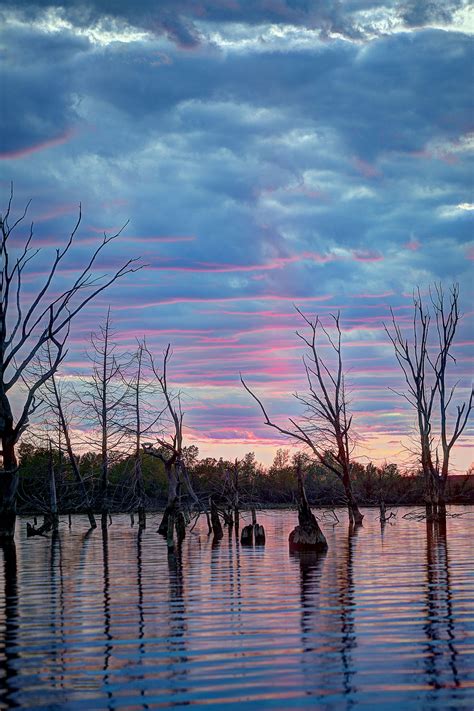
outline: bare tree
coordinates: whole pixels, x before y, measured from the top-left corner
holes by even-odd
[[[41,396],[50,411],[57,420],[59,436],[58,449],[61,455],[62,448],[61,439],[64,439],[64,447],[75,479],[81,495],[81,504],[86,510],[91,528],[96,528],[96,523],[91,498],[87,490],[86,485],[80,471],[79,461],[74,452],[71,434],[70,417],[63,386],[54,373],[42,388]]]
[[[13,188],[5,212],[0,219],[0,434],[2,465],[0,476],[0,538],[13,538],[16,516],[16,497],[18,485],[18,466],[15,447],[37,405],[36,397],[38,389],[54,374],[66,355],[66,343],[71,323],[77,314],[93,299],[120,278],[141,268],[136,259],[128,260],[110,275],[98,276],[94,272],[98,257],[111,241],[118,237],[122,230],[110,236],[104,235],[83,268],[79,269],[67,288],[60,288],[56,281],[66,256],[70,253],[81,222],[81,208],[76,222],[63,248],[58,248],[42,282],[33,294],[26,294],[23,287],[28,267],[41,250],[33,248],[33,224],[31,224],[21,247],[12,244],[11,239],[15,231],[25,220],[29,203],[17,219],[12,218]],[[51,367],[44,369],[37,379],[28,385],[17,418],[14,414],[11,397],[14,390],[23,383],[27,369],[48,344],[52,354]]]
[[[447,300],[441,284],[436,284],[430,291],[430,301],[435,317],[435,329],[432,328],[430,309],[423,301],[419,287],[413,297],[413,315],[410,328],[411,339],[406,336],[399,322],[391,309],[392,324],[391,328],[384,324],[385,330],[392,344],[406,383],[406,392],[400,393],[416,412],[419,447],[418,453],[425,483],[425,498],[427,517],[431,519],[445,516],[445,492],[449,469],[450,455],[455,444],[466,428],[473,405],[473,393],[472,389],[468,400],[457,406],[453,426],[449,428],[449,413],[458,383],[448,386],[448,364],[456,362],[451,352],[460,317],[459,308],[459,287],[455,283],[451,288]]]
[[[296,309],[308,327],[308,335],[296,332],[307,348],[307,355],[302,358],[309,391],[303,395],[296,393],[295,397],[305,408],[305,414],[297,420],[293,418],[289,418],[292,429],[282,427],[271,420],[262,402],[248,386],[241,375],[241,381],[245,388],[260,406],[267,425],[307,446],[321,463],[340,479],[344,487],[350,521],[358,525],[362,523],[363,516],[360,512],[352,489],[351,472],[352,468],[351,459],[353,444],[351,437],[352,416],[349,411],[343,368],[340,317],[339,313],[331,316],[335,333],[335,339],[317,316],[312,320]],[[335,367],[331,367],[321,356],[317,338],[319,330],[323,333],[327,343],[335,355]]]
[[[200,505],[191,483],[183,455],[183,421],[184,415],[181,404],[181,393],[172,393],[169,387],[168,378],[168,366],[171,355],[171,347],[169,343],[164,353],[162,372],[159,371],[152,355],[148,349],[152,370],[164,400],[164,406],[158,417],[167,417],[170,432],[157,438],[158,447],[144,442],[143,448],[146,453],[159,459],[164,465],[168,483],[168,501],[162,521],[159,527],[159,532],[168,537],[168,543],[172,542],[174,527],[179,541],[185,536],[185,518],[180,503],[180,498],[183,485],[185,485],[195,504]]]
[[[151,396],[156,395],[156,385],[147,377],[145,360],[148,355],[145,340],[137,342],[137,348],[132,362],[133,373],[127,380],[128,387],[130,394],[128,401],[129,414],[124,429],[127,434],[133,441],[133,475],[134,497],[137,503],[139,524],[139,528],[146,528],[145,492],[142,467],[143,448],[142,446],[143,438],[153,434],[161,416],[161,411],[157,415],[155,405],[150,402]]]
[[[93,427],[98,426],[101,468],[99,486],[99,505],[101,513],[101,526],[107,528],[110,507],[109,496],[109,473],[112,453],[127,439],[124,426],[131,393],[125,378],[125,370],[131,360],[128,354],[118,352],[117,345],[113,340],[115,334],[112,329],[109,306],[104,324],[100,325],[98,331],[91,334],[91,348],[87,354],[92,366],[91,375],[83,376],[81,386],[76,392],[76,397],[83,407],[83,415],[85,422]],[[93,433],[88,442],[96,443],[96,438]]]

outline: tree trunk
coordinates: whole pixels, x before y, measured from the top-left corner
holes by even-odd
[[[3,471],[0,471],[0,541],[4,540],[6,541],[14,539],[16,519],[16,498],[19,478],[18,471],[18,465],[15,453],[15,449],[13,435],[10,436],[6,433],[2,433],[1,441],[3,456]]]
[[[140,454],[140,450],[137,450],[135,454],[135,476],[138,498],[138,513],[139,529],[146,529],[146,512],[144,502],[145,498],[144,493],[143,477],[142,472]]]
[[[217,507],[212,497],[211,496],[209,500],[211,520],[214,536],[215,539],[221,539],[223,536],[223,531],[218,512]]]
[[[54,533],[58,531],[59,520],[57,502],[56,482],[54,465],[52,453],[51,443],[50,441],[49,450],[49,473],[50,495],[50,515],[51,527]]]
[[[165,470],[168,482],[168,499],[166,508],[161,522],[158,529],[158,533],[164,536],[168,536],[169,527],[168,520],[172,514],[173,518],[173,526],[174,524],[174,514],[175,506],[178,496],[178,481],[174,465],[167,462],[165,462]]]
[[[350,523],[357,526],[362,525],[363,519],[364,517],[359,510],[357,502],[353,494],[352,485],[349,468],[344,466],[343,470],[342,481],[346,495],[349,518]]]

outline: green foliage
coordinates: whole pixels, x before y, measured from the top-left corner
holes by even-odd
[[[199,460],[197,446],[186,448],[185,457],[193,487],[199,498],[204,501],[212,494],[221,503],[230,505],[233,481],[237,472],[240,505],[244,507],[261,504],[294,504],[296,492],[296,459],[300,462],[304,473],[308,498],[311,504],[322,506],[344,506],[345,496],[341,482],[335,474],[306,454],[297,453],[291,457],[289,450],[278,449],[270,467],[266,469],[259,464],[253,452],[247,453],[241,461],[232,461],[207,457]],[[80,502],[77,498],[77,489],[66,457],[54,448],[51,453],[44,447],[36,447],[28,442],[22,442],[19,448],[22,498],[21,507],[31,510],[42,500],[47,504],[50,460],[54,465],[60,510],[80,510]],[[381,465],[354,463],[352,474],[355,493],[361,505],[379,505],[382,500],[388,505],[423,504],[423,479],[419,473],[412,475],[402,474],[394,462]],[[135,462],[133,456],[115,457],[110,468],[110,488],[111,510],[128,510],[133,504]],[[163,462],[142,452],[140,459],[147,501],[150,509],[160,507],[167,501],[167,481]],[[78,458],[80,470],[93,500],[98,491],[101,464],[99,455],[88,452]],[[474,501],[474,478],[467,476],[452,476],[448,478],[447,500],[465,503]]]

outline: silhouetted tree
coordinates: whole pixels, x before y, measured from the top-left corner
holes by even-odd
[[[277,424],[271,420],[262,402],[248,386],[241,375],[241,381],[245,388],[260,406],[265,419],[265,424],[290,437],[306,445],[321,463],[341,480],[345,492],[350,520],[356,524],[361,524],[363,517],[359,510],[352,487],[351,476],[352,463],[351,456],[353,445],[350,434],[352,423],[352,416],[349,411],[343,369],[340,318],[339,313],[332,316],[335,338],[330,333],[317,316],[313,321],[297,309],[309,329],[309,336],[296,332],[307,348],[307,355],[302,357],[308,386],[307,394],[295,394],[296,399],[305,406],[305,414],[297,420],[293,418],[288,418],[293,429],[288,429]],[[335,355],[335,364],[333,368],[321,357],[317,337],[319,330],[323,333],[327,342]]]
[[[125,369],[130,362],[130,357],[118,351],[117,345],[113,340],[115,335],[112,328],[109,307],[104,324],[100,325],[98,331],[91,334],[91,349],[87,354],[92,366],[91,374],[83,377],[81,386],[76,392],[76,396],[83,409],[83,416],[88,426],[93,426],[92,442],[96,441],[95,431],[99,433],[101,470],[99,489],[99,501],[102,528],[107,527],[110,506],[108,498],[109,490],[109,473],[112,454],[126,438],[123,425],[126,420],[126,412],[131,393],[125,378]]]
[[[37,391],[56,371],[66,354],[66,343],[71,323],[77,314],[94,298],[118,279],[141,268],[135,259],[128,260],[110,276],[96,277],[93,272],[97,259],[106,246],[120,234],[121,230],[112,236],[104,235],[101,242],[66,288],[58,286],[55,277],[60,273],[65,257],[69,254],[81,222],[81,207],[76,223],[63,248],[57,249],[44,279],[32,294],[26,294],[23,286],[28,268],[40,250],[33,248],[33,223],[29,229],[20,247],[18,241],[12,246],[11,238],[17,228],[24,222],[29,204],[18,218],[12,218],[13,188],[5,212],[0,218],[0,437],[2,464],[0,475],[0,539],[13,538],[16,515],[16,498],[18,486],[18,464],[16,454],[16,444],[28,425],[29,419],[37,406]],[[46,346],[51,350],[51,366],[45,368],[26,386],[18,417],[14,416],[11,400],[13,394],[25,381],[28,370],[35,359],[43,353]]]
[[[459,286],[452,285],[447,300],[441,285],[435,285],[430,291],[430,302],[435,315],[435,329],[432,328],[430,308],[423,300],[418,288],[413,297],[413,314],[410,340],[407,336],[391,310],[392,322],[391,328],[384,324],[385,330],[392,343],[397,360],[403,373],[406,384],[406,392],[401,393],[416,412],[420,460],[425,482],[425,494],[427,517],[431,519],[445,516],[445,494],[451,451],[466,427],[473,405],[473,389],[468,400],[457,406],[453,424],[450,430],[448,425],[449,409],[455,394],[457,383],[450,387],[447,383],[448,362],[456,363],[451,351],[460,317],[459,308]]]

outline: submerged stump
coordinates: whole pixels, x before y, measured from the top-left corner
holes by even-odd
[[[326,539],[320,527],[316,518],[312,512],[309,505],[303,487],[298,510],[298,519],[299,525],[289,534],[289,543],[290,551],[322,551],[327,550],[328,546]]]
[[[326,539],[320,527],[316,518],[312,512],[307,499],[300,459],[298,460],[297,467],[298,492],[299,496],[298,513],[298,524],[289,536],[289,543],[290,551],[314,551],[319,552],[327,550],[328,546]]]
[[[243,545],[252,546],[253,544],[253,525],[247,525],[242,529],[240,542],[242,546]]]
[[[256,514],[255,509],[252,509],[252,524],[246,526],[242,529],[241,538],[241,544],[251,546],[255,543],[255,545],[265,545],[266,540],[264,527],[257,523]]]

